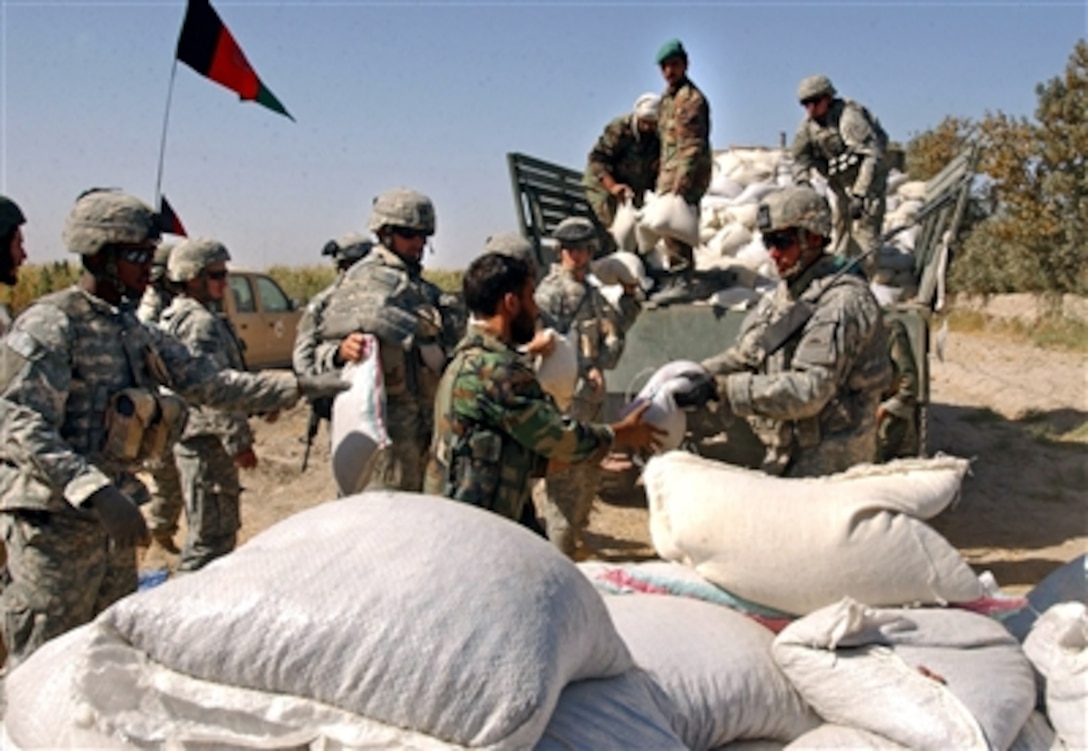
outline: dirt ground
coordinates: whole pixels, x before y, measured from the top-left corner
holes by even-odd
[[[1052,570],[1088,550],[1088,359],[1083,355],[1041,349],[988,336],[953,332],[947,336],[942,359],[931,359],[930,449],[973,459],[960,502],[933,521],[934,526],[954,544],[977,571],[990,570],[1004,590],[1022,594]],[[271,425],[256,419],[258,469],[243,473],[243,541],[292,513],[336,497],[328,466],[328,437],[323,427],[313,447],[308,472],[300,473],[307,410],[296,408]],[[644,506],[597,502],[586,541],[596,557],[607,560],[634,560],[654,557],[648,530],[648,513]],[[174,564],[173,558],[157,547],[145,554],[144,568]]]

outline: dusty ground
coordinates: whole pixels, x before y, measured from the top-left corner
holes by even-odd
[[[981,335],[953,333],[948,336],[942,361],[933,358],[930,449],[974,459],[971,473],[964,483],[961,503],[935,520],[934,526],[946,536],[978,571],[990,569],[1005,590],[1023,593],[1053,569],[1088,550],[1088,358],[1082,355],[1043,350]],[[299,474],[307,412],[299,407],[271,425],[257,420],[259,468],[243,474],[243,540],[292,513],[336,496],[328,468],[328,438],[323,429],[315,443],[307,473]],[[597,503],[586,541],[599,558],[617,560],[652,558],[645,507]],[[152,549],[145,558],[145,567],[173,562],[160,549]]]

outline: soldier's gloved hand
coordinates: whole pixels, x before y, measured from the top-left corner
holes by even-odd
[[[849,213],[852,219],[857,220],[863,216],[865,211],[865,199],[863,196],[851,195],[849,199]]]
[[[718,400],[719,396],[715,378],[705,371],[696,373],[685,374],[679,377],[689,381],[690,387],[686,388],[680,387],[674,392],[673,397],[677,406],[683,408],[701,408],[709,402]]]
[[[334,371],[315,375],[307,374],[297,376],[297,386],[302,396],[310,402],[324,398],[330,398],[350,388],[350,383],[342,379],[339,372]]]
[[[88,498],[87,503],[97,514],[107,533],[118,547],[127,548],[149,544],[150,536],[144,517],[135,503],[124,493],[112,484],[99,489]]]

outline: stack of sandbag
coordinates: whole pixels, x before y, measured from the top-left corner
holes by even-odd
[[[1041,678],[1044,689],[1043,700],[1047,715],[1062,742],[1070,749],[1088,748],[1088,608],[1083,602],[1072,601],[1055,604],[1045,611],[1033,625],[1023,645],[1025,652]]]
[[[8,676],[6,730],[13,747],[200,747],[529,748],[543,739],[564,691],[577,683],[599,684],[628,675],[607,703],[616,713],[646,711],[647,689],[631,671],[634,665],[597,592],[572,564],[543,539],[493,513],[445,499],[401,493],[369,493],[314,507],[279,523],[205,569],[119,601],[90,624],[48,644]],[[668,724],[643,731],[655,742],[625,746],[667,748]],[[567,747],[590,748],[593,742],[573,742]]]
[[[874,258],[873,292],[885,304],[912,296],[917,288],[914,248],[919,229],[917,225],[912,225],[924,203],[926,188],[925,181],[910,181],[904,173],[893,170],[889,176],[887,186],[886,211],[883,226],[883,233],[905,227],[881,246]]]
[[[899,460],[883,465],[864,465],[827,477],[795,479],[779,478],[679,451],[650,459],[643,476],[650,507],[650,529],[654,547],[662,558],[692,566],[706,579],[747,600],[793,614],[804,615],[848,596],[881,607],[920,603],[967,603],[984,597],[982,584],[954,547],[925,523],[957,499],[968,461],[951,457]]]

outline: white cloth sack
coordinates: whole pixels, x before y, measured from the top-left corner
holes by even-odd
[[[622,251],[633,251],[637,249],[637,240],[636,229],[638,222],[638,211],[631,200],[626,200],[617,208],[612,225],[609,229],[618,248]]]
[[[785,747],[786,751],[806,751],[814,749],[849,749],[853,751],[909,751],[906,747],[875,734],[862,729],[827,723],[805,734]]]
[[[661,445],[659,452],[669,451],[680,447],[686,434],[687,422],[685,412],[675,404],[675,394],[690,388],[690,382],[683,375],[706,372],[701,365],[692,361],[678,360],[667,364],[658,369],[641,389],[628,410],[647,401],[651,404],[643,416],[643,420],[665,431],[665,435],[660,439]]]
[[[668,700],[643,671],[634,669],[616,677],[571,683],[563,690],[556,708],[535,751],[631,751],[635,749],[652,749],[656,751],[686,751],[686,747],[673,729],[668,718],[674,711],[668,704]]]
[[[565,335],[561,335],[553,329],[544,329],[553,338],[554,346],[548,355],[537,355],[534,359],[534,370],[543,390],[551,395],[560,409],[565,411],[570,405],[577,385],[578,375],[577,331],[572,331]]]
[[[649,502],[651,539],[660,557],[693,566],[702,576],[742,598],[789,613],[805,614],[850,595],[880,605],[974,601],[984,595],[980,582],[956,550],[942,537],[921,521],[938,514],[956,498],[968,461],[951,457],[897,460],[884,465],[864,465],[824,478],[783,479],[678,451],[650,459],[643,476]]]
[[[772,659],[770,650],[774,634],[748,617],[722,606],[689,598],[664,595],[617,595],[604,598],[613,621],[636,663],[653,677],[677,711],[672,724],[688,748],[705,751],[736,740],[766,738],[789,742],[820,723]]]
[[[644,285],[648,280],[643,262],[635,253],[622,251],[618,251],[591,262],[591,271],[604,286],[626,284],[630,285],[635,284]]]
[[[713,253],[722,256],[731,256],[752,241],[752,232],[742,224],[734,222],[724,226],[711,237],[706,244]]]
[[[644,226],[660,237],[669,237],[694,246],[699,244],[699,226],[698,207],[689,204],[678,194],[669,193],[664,195],[658,195],[649,200],[643,208],[640,226]],[[640,250],[642,244],[640,239]]]
[[[776,661],[805,700],[828,722],[865,730],[912,749],[1008,749],[1030,716],[1035,704],[1034,675],[1016,640],[996,620],[960,609],[879,610],[846,598],[791,624],[775,638],[772,651]]]
[[[389,444],[385,421],[386,407],[383,377],[378,351],[378,340],[373,335],[364,334],[369,357],[358,363],[350,363],[342,370],[342,377],[352,384],[348,390],[337,395],[333,402],[330,424],[332,470],[340,495],[350,495],[361,491],[368,483],[380,451]]]
[[[450,743],[483,748],[524,748],[538,741],[565,685],[571,681],[616,676],[633,666],[596,590],[563,555],[538,536],[498,515],[447,499],[404,493],[374,492],[320,505],[282,521],[203,570],[115,603],[97,621],[156,663],[198,679],[271,693],[312,699],[357,715],[382,733],[400,733],[405,744],[424,736]],[[97,711],[108,712],[109,704],[103,699]]]
[[[1031,662],[1045,680],[1045,700],[1048,717],[1061,740],[1070,748],[1080,749],[1088,748],[1088,670],[1088,607],[1078,601],[1053,605],[1036,621],[1024,642],[1023,648]]]

